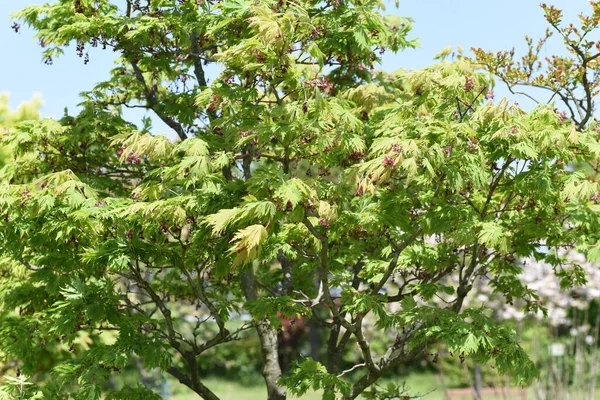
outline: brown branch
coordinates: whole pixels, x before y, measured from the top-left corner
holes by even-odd
[[[293,288],[293,284],[292,265],[290,261],[285,255],[282,250],[279,250],[277,258],[280,263],[283,275],[281,293],[281,295],[285,295],[290,294]]]
[[[399,259],[400,254],[410,245],[414,242],[421,233],[421,228],[419,228],[399,246],[395,250],[394,255],[384,275],[377,285],[374,286],[372,290],[372,294],[376,294],[382,289],[385,284],[389,279],[396,267]]]
[[[181,383],[200,395],[203,399],[208,400],[219,400],[219,397],[207,387],[199,381],[195,383],[183,372],[179,369],[173,366],[171,366],[165,371],[177,379]]]
[[[181,124],[171,117],[167,115],[158,109],[159,103],[156,97],[156,88],[154,87],[150,88],[147,83],[143,75],[143,73],[135,61],[132,61],[131,64],[136,78],[142,85],[147,103],[149,109],[153,110],[154,112],[164,123],[175,131],[181,140],[187,139],[187,135],[184,130]]]
[[[191,46],[192,52],[193,66],[194,74],[197,80],[199,85],[204,88],[208,86],[206,78],[204,69],[202,65],[203,58],[202,53],[208,49],[217,47],[216,45],[205,48],[200,48],[198,41],[199,40],[197,32],[193,32],[190,36]],[[216,119],[217,115],[215,111],[207,110],[208,115],[210,120]]]

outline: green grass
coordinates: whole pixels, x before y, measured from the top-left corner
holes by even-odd
[[[262,379],[255,385],[243,385],[238,382],[225,380],[216,378],[208,378],[202,381],[210,389],[222,400],[263,400],[267,398],[266,388]],[[180,389],[170,398],[173,400],[192,400],[201,399],[198,395],[181,387],[181,385],[175,383],[171,386],[175,389]],[[321,400],[321,392],[312,392],[300,397],[304,400]],[[289,400],[294,397],[288,396]]]
[[[243,385],[238,382],[225,380],[216,378],[208,378],[202,381],[209,388],[218,395],[221,400],[263,400],[267,398],[266,393],[266,389],[262,380],[257,381],[255,385]],[[408,377],[395,380],[396,383],[406,382],[406,386],[410,394],[427,394],[422,400],[443,400],[443,391],[439,389],[439,381],[435,375],[427,374],[413,374]],[[184,388],[176,382],[172,384],[172,388],[177,391],[171,399],[174,400],[193,400],[200,399],[200,397]],[[321,392],[310,392],[301,397],[302,400],[321,400]],[[392,381],[387,379],[382,385]],[[295,397],[288,396],[289,400]]]
[[[257,378],[256,385],[244,385],[238,382],[211,377],[203,380],[203,383],[219,396],[220,400],[263,400],[267,398],[266,389],[261,378]],[[414,396],[421,395],[420,399],[425,400],[444,400],[444,391],[437,375],[424,373],[422,374],[412,374],[407,377],[399,377],[396,379],[385,380],[379,385],[384,386],[390,382],[401,384],[404,382],[409,395]],[[200,400],[201,398],[176,382],[171,382],[171,387],[174,393],[170,400]],[[321,392],[310,392],[300,398],[304,400],[321,400]],[[507,400],[503,397],[484,397],[484,400]],[[455,400],[471,400],[473,396],[468,396],[463,398],[455,398]],[[528,399],[535,399],[536,397],[531,390],[528,395]],[[294,397],[288,395],[288,399],[294,399]],[[600,399],[600,389],[597,396]]]

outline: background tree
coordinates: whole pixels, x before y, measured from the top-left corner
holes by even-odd
[[[40,95],[36,95],[28,102],[20,104],[16,110],[12,111],[9,106],[9,93],[0,93],[0,135],[5,134],[19,123],[26,120],[35,120],[39,119],[39,109],[43,102]],[[2,148],[0,151],[0,168],[4,166],[8,160],[7,159],[10,155],[10,149]]]
[[[557,111],[562,119],[571,121],[575,130],[595,130],[591,134],[596,135],[599,130],[595,116],[595,100],[599,92],[600,79],[598,59],[600,55],[600,41],[595,40],[600,22],[600,1],[590,1],[591,12],[579,14],[577,23],[565,23],[562,11],[554,6],[543,3],[541,7],[549,26],[543,37],[536,41],[526,36],[527,52],[521,57],[515,56],[515,50],[492,52],[480,48],[472,49],[475,55],[474,60],[496,76],[502,82],[506,85],[511,93],[523,96],[538,104],[547,103],[557,107]],[[593,238],[589,248],[580,248],[587,256],[574,252],[567,252],[569,261],[586,270],[587,276],[591,277],[590,284],[574,291],[564,281],[559,284],[547,271],[547,264],[527,261],[529,265],[524,268],[522,279],[529,282],[530,287],[536,287],[545,292],[540,294],[550,309],[550,326],[568,326],[579,321],[571,321],[568,314],[577,309],[584,309],[587,316],[588,308],[594,309],[596,305],[593,301],[598,296],[594,279],[598,258],[597,238]],[[579,173],[590,181],[598,180],[598,165],[593,159],[585,162],[570,166],[580,169]],[[564,44],[565,54],[546,57],[542,55],[548,42],[552,41],[554,36]],[[504,308],[505,317],[510,315],[521,320],[525,315],[512,307]],[[590,199],[597,203],[598,194],[593,192]],[[589,326],[585,322],[582,326],[589,330]],[[596,346],[595,339],[589,343]],[[592,372],[598,368],[594,364]],[[595,397],[593,389],[590,396]],[[595,320],[595,311],[591,316]],[[591,387],[595,387],[595,379]]]
[[[9,99],[10,97],[8,93],[0,93],[0,135],[6,135],[17,125],[21,122],[27,120],[37,120],[39,117],[39,108],[43,103],[40,95],[34,96],[30,102],[20,104],[16,110],[10,110]],[[0,149],[0,168],[11,162],[12,155],[10,146],[2,146]],[[18,360],[7,358],[0,365],[0,377],[3,377],[10,370],[18,364]]]
[[[420,71],[387,74],[370,70],[382,52],[415,45],[407,39],[409,20],[381,15],[377,2],[359,0],[346,2],[128,1],[123,8],[108,0],[61,0],[48,5],[28,7],[15,16],[35,29],[49,64],[72,42],[86,63],[88,46],[109,47],[120,55],[109,79],[83,95],[83,109],[79,115],[25,124],[2,140],[15,147],[16,160],[2,174],[11,183],[0,188],[2,256],[0,355],[20,360],[20,371],[30,375],[50,342],[64,359],[40,385],[12,386],[22,396],[52,398],[153,398],[147,387],[106,390],[106,381],[138,359],[146,369],[160,368],[206,399],[219,398],[201,379],[199,360],[251,331],[258,337],[269,399],[284,399],[287,390],[298,396],[310,388],[323,389],[324,398],[405,396],[396,386],[379,393],[374,384],[396,367],[423,355],[427,345],[444,342],[459,359],[492,360],[500,372],[511,372],[523,383],[535,376],[535,368],[510,330],[495,323],[488,308],[464,308],[464,299],[482,276],[509,301],[521,298],[529,309],[539,309],[535,292],[519,282],[518,256],[548,261],[570,285],[585,281],[580,267],[565,268],[560,249],[586,245],[589,232],[599,228],[592,197],[598,186],[562,165],[597,158],[600,145],[591,131],[578,132],[550,107],[539,107],[529,113],[506,101],[487,102],[493,82],[466,62],[441,63]],[[281,316],[307,315],[327,333],[325,355],[301,358],[282,377],[277,338]],[[149,122],[140,129],[121,117],[121,107],[149,108],[177,134],[177,142],[152,134]],[[366,320],[392,334],[383,352],[371,347]],[[362,361],[349,367],[342,357],[354,345]],[[422,304],[441,293],[452,295],[443,306]],[[221,72],[209,83],[204,64],[217,63]],[[456,285],[445,284],[443,279],[458,271]],[[245,323],[234,318],[249,314],[253,319]]]
[[[544,36],[536,41],[529,37],[525,37],[528,48],[526,55],[516,59],[514,49],[508,51],[490,52],[479,48],[474,50],[475,60],[505,83],[512,93],[523,95],[537,103],[550,103],[557,102],[562,109],[561,116],[572,120],[579,131],[594,123],[595,99],[600,89],[600,41],[596,40],[594,35],[600,26],[600,1],[590,1],[591,10],[590,14],[579,13],[579,24],[564,24],[562,10],[546,3],[540,4],[549,26]],[[553,55],[545,58],[541,53],[547,42],[555,35],[565,44],[565,55]],[[519,89],[530,87],[548,93],[549,97],[535,95],[531,90],[525,92]]]

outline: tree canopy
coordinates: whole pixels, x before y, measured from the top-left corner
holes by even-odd
[[[9,101],[10,97],[8,93],[0,93],[0,135],[5,134],[9,129],[13,128],[21,122],[28,120],[35,120],[39,119],[39,108],[43,102],[40,95],[34,95],[31,101],[20,104],[16,110],[11,110],[9,106]],[[10,156],[10,148],[0,148],[0,167],[4,166]]]
[[[512,102],[492,99],[493,79],[467,60],[443,61],[422,70],[387,73],[373,69],[383,53],[413,46],[408,19],[384,15],[378,1],[208,1],[61,0],[26,8],[14,17],[35,29],[46,61],[51,64],[71,42],[86,63],[88,47],[102,47],[119,54],[110,79],[83,94],[83,111],[59,119],[26,122],[0,138],[14,149],[15,160],[3,169],[0,191],[0,357],[18,361],[19,374],[45,376],[33,385],[7,385],[3,390],[28,398],[160,398],[144,386],[109,389],[105,383],[138,359],[146,369],[159,368],[206,399],[218,399],[198,371],[203,356],[249,332],[259,337],[269,400],[304,394],[309,388],[322,389],[324,399],[403,396],[398,387],[378,388],[374,384],[397,367],[429,353],[429,348],[443,342],[457,358],[493,362],[497,369],[527,383],[537,371],[511,330],[496,323],[487,307],[462,307],[477,280],[484,278],[508,302],[521,298],[529,311],[543,308],[535,292],[519,281],[520,256],[548,262],[567,286],[584,283],[585,273],[562,256],[564,249],[588,250],[598,231],[598,183],[566,165],[599,160],[600,144],[594,129],[579,129],[551,106],[541,105],[528,113]],[[282,372],[277,335],[283,317],[304,316],[323,332],[326,350],[314,357],[302,357]],[[178,140],[156,134],[148,120],[140,127],[122,117],[123,106],[149,109],[172,129]],[[370,346],[371,326],[387,332],[385,349]],[[348,365],[344,357],[348,351],[359,351],[360,364]],[[214,78],[204,73],[207,63],[220,69]],[[443,294],[447,300],[441,305],[430,300]]]

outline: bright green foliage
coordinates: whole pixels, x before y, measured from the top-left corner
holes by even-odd
[[[600,126],[595,115],[596,111],[596,99],[600,91],[600,40],[595,40],[600,32],[600,1],[590,1],[590,13],[581,13],[576,24],[565,22],[563,12],[555,6],[542,3],[541,7],[549,27],[543,37],[536,42],[530,37],[525,37],[528,48],[527,53],[519,59],[515,58],[515,50],[492,52],[478,48],[473,50],[475,54],[474,61],[493,74],[508,87],[511,93],[525,96],[539,104],[545,102],[561,108],[554,108],[562,121],[570,121],[568,139],[575,144],[581,143],[580,131],[597,138]],[[579,170],[570,179],[564,191],[568,198],[578,197],[580,201],[592,199],[594,204],[588,211],[597,212],[596,204],[600,199],[596,185],[600,182],[600,165],[598,158],[600,150],[595,144],[583,140],[592,156],[570,166]],[[571,271],[556,271],[561,278],[561,285],[565,288],[585,280],[582,269],[574,265]],[[588,260],[594,262],[600,260],[600,239],[595,233],[586,238],[591,245],[577,248],[587,255]],[[558,56],[546,57],[542,55],[545,45],[554,38],[561,41],[565,49],[564,53]],[[534,87],[538,93],[528,90]],[[569,160],[558,160],[563,163]]]
[[[16,111],[11,111],[9,107],[9,93],[0,93],[0,135],[7,134],[8,130],[13,128],[20,122],[28,120],[35,120],[39,119],[39,113],[38,111],[43,102],[41,96],[37,95],[29,102],[20,104]],[[10,149],[3,147],[0,150],[0,168],[4,166],[10,156]]]
[[[54,57],[69,42],[111,47],[121,54],[111,78],[84,95],[84,109],[78,116],[25,124],[2,140],[15,147],[16,160],[3,173],[12,184],[0,188],[2,275],[0,290],[0,355],[19,360],[22,373],[33,374],[48,343],[58,355],[47,385],[30,385],[48,398],[100,398],[110,377],[139,360],[145,369],[160,368],[208,400],[218,397],[202,383],[197,362],[215,346],[226,346],[251,327],[259,338],[269,399],[284,399],[286,388],[295,395],[312,388],[323,388],[324,398],[356,398],[394,368],[421,356],[430,344],[446,343],[457,356],[493,361],[499,370],[527,383],[536,371],[510,331],[495,325],[485,309],[462,309],[463,299],[482,275],[508,299],[523,298],[531,309],[538,309],[535,294],[517,281],[519,256],[534,256],[562,268],[555,250],[583,243],[588,232],[599,230],[594,201],[599,185],[562,166],[600,156],[598,139],[587,131],[576,133],[548,106],[528,113],[504,100],[497,103],[484,101],[493,81],[464,62],[443,62],[419,71],[388,74],[369,70],[383,48],[395,51],[407,46],[408,20],[381,16],[378,2],[154,1],[148,6],[131,1],[125,11],[109,1],[65,0],[25,9],[17,15],[35,29],[46,46],[45,57]],[[283,375],[277,356],[278,311],[280,316],[303,315],[317,320],[326,334],[326,358],[301,360]],[[121,119],[121,105],[148,107],[179,135],[176,144]],[[369,324],[389,332],[387,347],[382,353],[370,347]],[[356,346],[363,361],[346,375],[343,355]],[[208,84],[202,65],[217,62],[222,72]],[[446,308],[433,307],[427,301],[440,293],[453,296]],[[252,314],[252,322],[231,328],[230,317]],[[111,398],[136,398],[128,387]],[[459,274],[455,288],[443,282],[450,274]]]
[[[9,93],[2,93],[0,96],[0,136],[14,132],[15,126],[23,121],[30,120],[36,120],[40,117],[38,110],[42,103],[41,97],[36,95],[30,102],[22,103],[15,112],[9,109]],[[25,376],[13,377],[7,376],[6,378],[8,385],[0,390],[0,398],[34,398],[29,396],[25,396],[26,388],[31,384]],[[2,167],[7,163],[9,163],[12,155],[10,146],[4,145],[0,147],[0,167]],[[10,369],[14,360],[4,359],[0,366],[0,376],[4,375],[6,371]],[[6,262],[10,260],[2,260]]]
[[[29,102],[21,104],[16,111],[11,111],[8,104],[9,100],[9,96],[7,92],[0,94],[0,127],[7,129],[12,128],[20,122],[27,120],[35,120],[39,119],[39,114],[38,109],[43,103],[41,96],[37,95]]]

